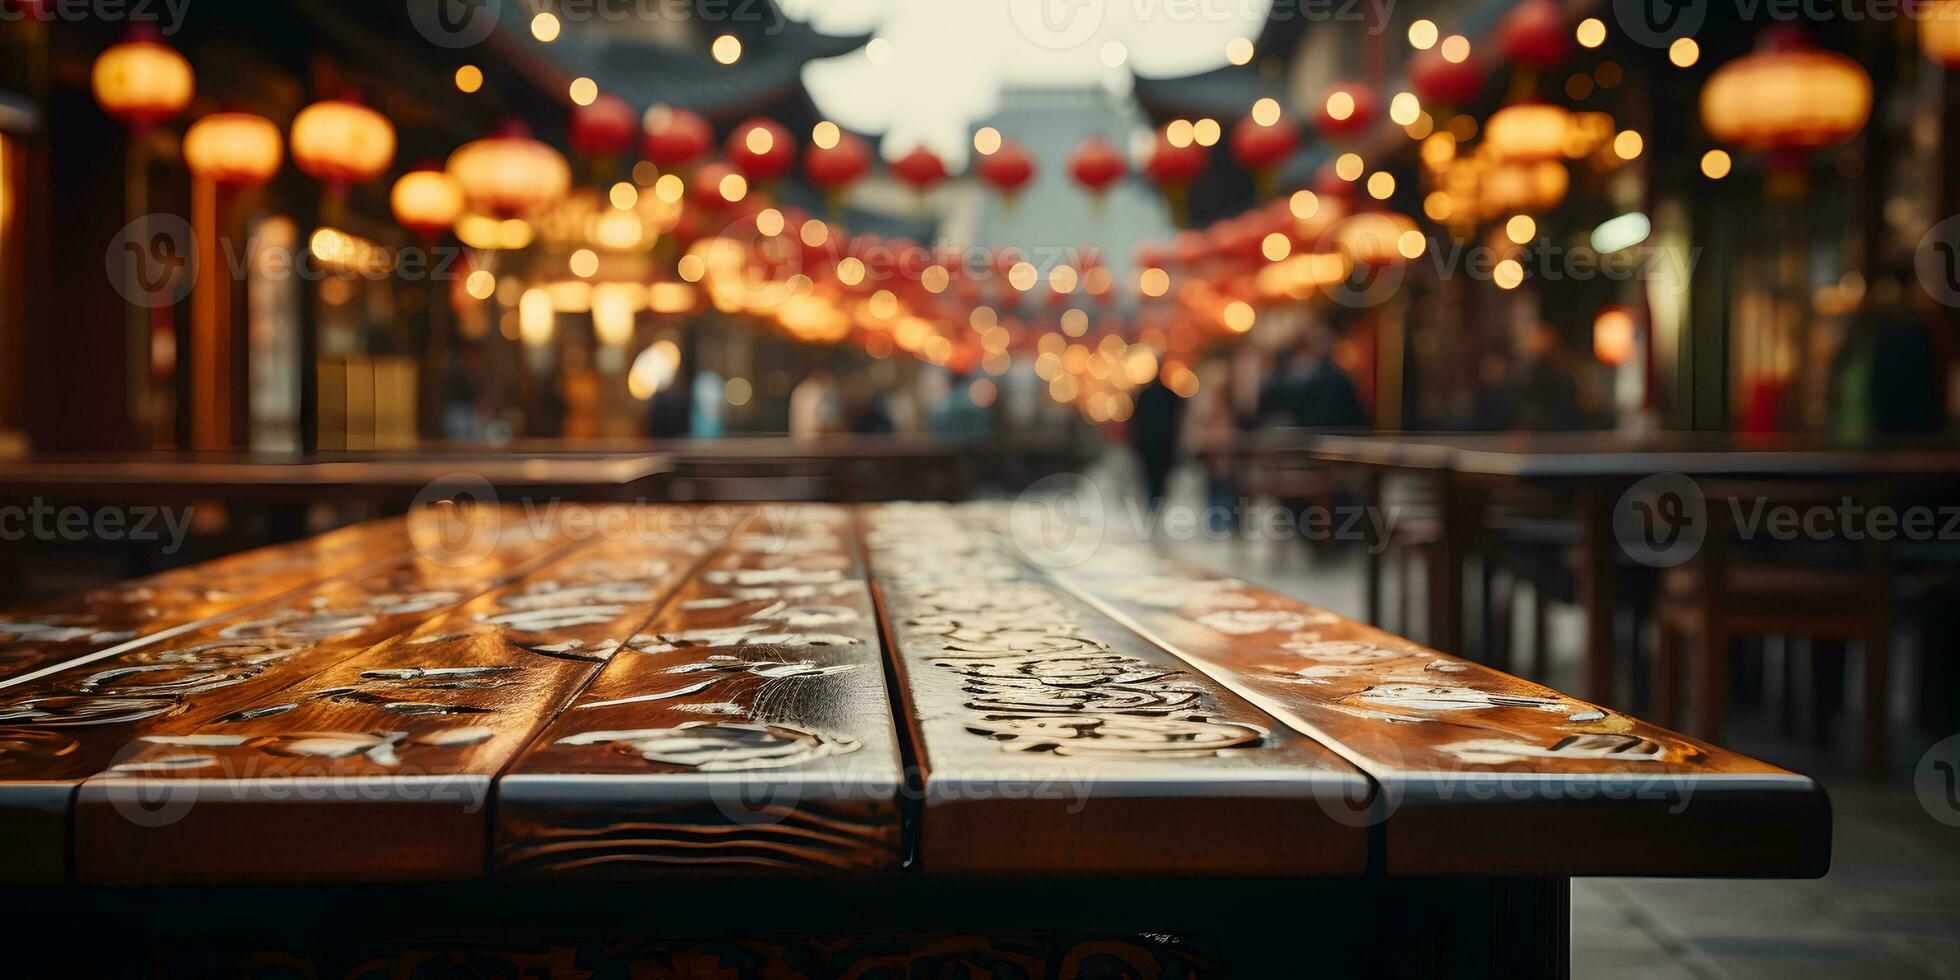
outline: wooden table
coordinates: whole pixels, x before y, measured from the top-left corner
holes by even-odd
[[[40,495],[68,500],[183,499],[242,502],[297,498],[317,501],[328,494],[351,495],[404,505],[417,493],[431,484],[462,479],[480,480],[501,491],[524,493],[576,492],[580,496],[620,497],[626,489],[671,470],[674,460],[662,453],[492,453],[479,450],[471,453],[349,453],[312,455],[229,453],[139,453],[50,455],[0,461],[0,501]]]
[[[1565,497],[1581,533],[1583,568],[1578,587],[1587,623],[1587,696],[1600,702],[1612,699],[1612,629],[1618,545],[1612,524],[1614,507],[1629,486],[1660,473],[1696,478],[1758,478],[1859,481],[1891,491],[1903,486],[1953,482],[1960,471],[1960,447],[1929,440],[1855,446],[1813,437],[1671,432],[1640,435],[1615,432],[1363,435],[1282,429],[1261,439],[1253,451],[1261,455],[1311,458],[1360,468],[1368,474],[1370,503],[1380,500],[1380,475],[1395,472],[1416,475],[1437,485],[1443,531],[1441,568],[1450,579],[1431,588],[1438,595],[1436,641],[1449,650],[1464,650],[1462,569],[1491,488],[1507,484],[1535,486]],[[1370,552],[1368,617],[1378,618],[1377,556]]]
[[[1830,806],[1815,782],[1232,580],[1109,542],[1085,560],[1044,550],[1030,513],[995,504],[754,507],[605,506],[635,533],[604,535],[464,508],[443,516],[476,537],[463,550],[425,524],[339,533],[380,536],[352,568],[319,564],[310,579],[126,647],[50,654],[40,669],[0,680],[0,903],[16,925],[15,964],[79,969],[565,972],[797,976],[962,975],[1275,975],[1311,962],[1344,975],[1564,976],[1568,878],[1577,875],[1820,876],[1830,864]],[[305,543],[284,548],[302,568],[322,549]]]

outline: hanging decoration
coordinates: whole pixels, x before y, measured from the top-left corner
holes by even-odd
[[[1360,135],[1374,125],[1379,113],[1379,99],[1373,87],[1361,82],[1350,81],[1336,84],[1327,90],[1315,119],[1316,127],[1322,135],[1333,141],[1348,141]]]
[[[609,160],[630,151],[639,126],[637,116],[623,98],[607,93],[599,95],[591,104],[574,107],[570,123],[569,140],[572,150],[585,156]]]
[[[1020,141],[1005,138],[993,152],[981,156],[975,166],[976,175],[995,190],[1010,206],[1024,187],[1031,182],[1037,172],[1033,156]]]
[[[1508,12],[1499,25],[1497,32],[1497,46],[1507,59],[1536,70],[1549,70],[1563,63],[1570,54],[1574,35],[1560,6],[1555,0],[1524,0]]]
[[[749,180],[755,182],[773,181],[790,170],[795,162],[796,148],[788,132],[781,124],[766,118],[754,118],[737,125],[728,137],[724,152],[729,163]]]
[[[426,241],[432,241],[453,225],[463,215],[466,199],[464,189],[457,179],[428,161],[409,171],[396,181],[390,195],[391,211],[400,225],[416,233]]]
[[[185,131],[183,150],[186,166],[198,177],[231,186],[253,186],[264,183],[276,174],[282,162],[283,142],[279,128],[270,120],[254,114],[239,112],[218,112],[199,119]]]
[[[1700,106],[1702,123],[1713,139],[1742,149],[1768,151],[1801,151],[1817,149],[1846,141],[1862,130],[1872,108],[1872,82],[1866,71],[1851,58],[1811,46],[1794,25],[1782,25],[1763,31],[1755,51],[1727,63],[1713,73],[1702,90]]]
[[[317,102],[301,110],[295,117],[291,127],[290,146],[294,163],[305,173],[328,184],[330,194],[339,195],[349,185],[370,180],[384,173],[393,161],[396,145],[394,126],[378,112],[352,99],[331,99]]]
[[[1105,138],[1093,136],[1085,139],[1074,148],[1068,159],[1068,166],[1072,179],[1099,201],[1108,190],[1128,175],[1128,163],[1116,146]]]
[[[918,146],[889,166],[893,174],[921,195],[948,176],[946,168],[938,156],[923,146]]]
[[[570,189],[570,169],[564,157],[553,147],[531,138],[525,126],[514,121],[501,125],[495,135],[463,145],[450,155],[445,170],[459,183],[471,208],[499,219],[520,218],[533,214],[563,198]]]
[[[642,121],[644,132],[644,151],[646,158],[661,168],[682,167],[693,163],[710,151],[713,141],[712,130],[705,118],[689,110],[664,104],[656,104],[645,113]]]
[[[187,108],[195,92],[195,75],[186,58],[163,42],[152,24],[134,23],[123,41],[105,50],[94,62],[91,72],[91,85],[95,99],[104,112],[139,134],[159,123],[175,118]]]

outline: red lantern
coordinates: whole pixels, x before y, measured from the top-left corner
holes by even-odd
[[[1411,59],[1408,70],[1410,84],[1424,104],[1439,104],[1458,105],[1474,99],[1482,88],[1483,80],[1481,71],[1467,59],[1461,62],[1451,62],[1444,58],[1438,49],[1434,48],[1419,53]]]
[[[1316,117],[1316,126],[1321,133],[1330,139],[1339,140],[1349,139],[1364,132],[1374,124],[1378,115],[1379,103],[1378,97],[1372,87],[1360,82],[1344,82],[1329,88]]]
[[[1298,129],[1288,118],[1282,117],[1270,125],[1263,125],[1248,115],[1234,125],[1230,138],[1230,147],[1235,159],[1248,170],[1267,171],[1291,157],[1299,145]]]
[[[889,166],[893,174],[919,192],[923,192],[947,177],[947,172],[941,159],[925,147],[919,146]]]
[[[1089,137],[1081,142],[1070,155],[1068,163],[1072,178],[1092,194],[1099,196],[1127,175],[1128,165],[1122,153],[1109,141],[1101,137]]]
[[[1193,142],[1180,146],[1175,145],[1160,133],[1155,145],[1143,168],[1146,177],[1160,186],[1175,186],[1189,183],[1203,173],[1208,163],[1208,156],[1204,148]]]
[[[688,184],[687,193],[690,202],[702,209],[719,211],[728,209],[733,203],[724,195],[723,186],[729,177],[738,176],[733,168],[725,163],[717,161],[703,165]]]
[[[704,118],[690,110],[664,105],[655,105],[644,115],[643,124],[645,132],[644,153],[649,160],[661,167],[681,166],[693,162],[708,152],[712,144],[712,130]]]
[[[804,152],[803,170],[810,183],[825,191],[837,191],[853,183],[870,170],[871,155],[867,142],[852,133],[839,131],[837,141],[829,147],[813,145]]]
[[[1497,34],[1499,49],[1511,60],[1541,69],[1551,69],[1563,62],[1569,54],[1572,35],[1559,4],[1551,0],[1525,0],[1509,12],[1501,22]]]
[[[572,149],[587,156],[612,157],[625,152],[631,147],[636,127],[635,113],[623,98],[609,93],[601,95],[589,105],[576,107],[572,115],[569,138]]]
[[[755,118],[741,123],[731,133],[726,144],[725,153],[731,164],[751,180],[771,180],[787,172],[794,163],[795,147],[787,130],[775,121],[764,118]]]
[[[1036,171],[1034,159],[1025,146],[1015,140],[1007,139],[993,153],[983,156],[976,166],[978,177],[1002,194],[1010,196],[1016,193],[1032,180]]]

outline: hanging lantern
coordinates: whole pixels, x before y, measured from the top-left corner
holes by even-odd
[[[1530,164],[1506,163],[1471,172],[1475,185],[1468,190],[1475,195],[1481,216],[1487,220],[1519,213],[1532,214],[1549,210],[1562,202],[1569,188],[1570,178],[1565,166],[1557,160],[1545,160]]]
[[[1551,69],[1562,63],[1569,55],[1573,34],[1559,5],[1555,0],[1526,0],[1512,9],[1501,22],[1497,32],[1499,50],[1510,60],[1540,69]]]
[[[1483,84],[1482,72],[1469,60],[1453,63],[1442,56],[1439,46],[1416,54],[1409,62],[1408,75],[1410,84],[1424,105],[1461,105],[1474,99],[1479,93]]]
[[[1573,114],[1559,106],[1537,102],[1521,102],[1501,108],[1491,116],[1484,127],[1485,145],[1501,159],[1509,162],[1522,163],[1556,159],[1564,156],[1569,137],[1574,128]]]
[[[399,224],[427,238],[433,238],[454,224],[464,211],[466,195],[460,181],[430,163],[406,173],[395,183],[390,196],[391,209]]]
[[[1234,157],[1241,165],[1255,173],[1269,171],[1293,155],[1299,144],[1298,129],[1288,118],[1282,117],[1269,124],[1263,124],[1248,115],[1234,125],[1230,138],[1230,148]]]
[[[1174,144],[1160,132],[1143,169],[1144,175],[1159,186],[1181,186],[1195,180],[1206,168],[1209,159],[1205,149],[1194,142],[1188,142],[1181,146]]]
[[[1705,128],[1715,140],[1749,150],[1810,150],[1839,143],[1859,133],[1870,114],[1873,92],[1871,80],[1862,67],[1850,58],[1810,46],[1796,27],[1775,27],[1764,32],[1755,51],[1721,66],[1708,80],[1701,94],[1701,117]]]
[[[775,121],[764,118],[756,118],[740,123],[730,134],[725,147],[725,154],[731,165],[752,181],[772,180],[787,172],[794,164],[796,148],[787,130]]]
[[[355,101],[335,99],[315,103],[301,110],[292,123],[290,142],[293,161],[305,174],[333,185],[345,185],[369,180],[383,173],[393,161],[396,144],[394,127],[379,113]]]
[[[927,148],[920,146],[890,165],[893,174],[919,192],[923,192],[947,177],[947,172],[942,161]]]
[[[840,130],[834,143],[828,147],[813,144],[803,153],[803,170],[810,183],[828,192],[839,191],[863,177],[871,167],[871,153],[866,141],[854,134]]]
[[[220,112],[203,117],[189,127],[184,135],[183,152],[188,169],[199,177],[219,183],[240,186],[251,186],[263,183],[276,174],[282,161],[282,138],[278,127],[268,119],[248,113]]]
[[[713,142],[712,131],[706,120],[692,111],[662,104],[651,107],[643,117],[645,156],[651,161],[662,168],[681,166],[691,163],[707,153]]]
[[[1361,82],[1344,82],[1328,88],[1315,119],[1317,129],[1330,140],[1347,140],[1364,132],[1376,122],[1380,102],[1373,88]]]
[[[1923,0],[1917,8],[1919,45],[1923,53],[1930,59],[1945,68],[1960,68],[1960,0]]]
[[[457,181],[472,208],[500,218],[523,217],[563,199],[570,187],[570,169],[564,157],[556,149],[530,138],[522,124],[513,122],[502,126],[497,135],[465,144],[452,153],[446,164],[447,173]]]
[[[1420,234],[1412,220],[1396,212],[1382,211],[1362,211],[1344,218],[1332,228],[1335,243],[1355,264],[1375,266],[1392,264],[1405,258],[1404,235],[1411,233]]]
[[[747,179],[725,163],[716,161],[702,165],[687,188],[688,200],[702,210],[717,211],[726,210],[747,197]]]
[[[1003,139],[995,151],[980,158],[975,167],[978,177],[1005,197],[1011,198],[1033,179],[1036,169],[1033,157],[1023,144],[1011,139]]]
[[[196,78],[186,58],[160,40],[154,27],[140,23],[131,29],[125,40],[105,50],[94,63],[90,78],[95,98],[106,114],[139,132],[181,114],[193,98]]]
[[[1121,152],[1109,141],[1101,137],[1089,137],[1076,146],[1068,158],[1068,165],[1072,178],[1090,193],[1099,197],[1128,174],[1128,164]]]
[[[591,157],[615,157],[631,149],[637,126],[637,120],[630,106],[619,96],[608,93],[598,96],[591,104],[574,107],[570,123],[569,144],[574,151]]]

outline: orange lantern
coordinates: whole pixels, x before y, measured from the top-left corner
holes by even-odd
[[[1570,177],[1564,165],[1556,160],[1542,160],[1531,164],[1504,163],[1477,171],[1475,192],[1486,218],[1516,213],[1536,213],[1549,210],[1562,202],[1569,188]]]
[[[1502,107],[1490,117],[1485,126],[1485,144],[1503,160],[1516,163],[1527,163],[1563,157],[1574,122],[1572,114],[1562,107],[1538,102],[1525,102]]]
[[[530,137],[519,123],[506,124],[497,135],[466,144],[450,155],[445,170],[459,183],[470,205],[477,209],[499,217],[516,217],[535,212],[560,200],[570,191],[570,169],[564,157],[555,149]]]
[[[1862,67],[1848,57],[1808,46],[1798,29],[1779,27],[1765,31],[1756,51],[1723,65],[1709,79],[1701,94],[1701,116],[1705,129],[1718,141],[1750,150],[1807,150],[1837,144],[1859,133],[1869,116],[1873,97],[1872,81]]]
[[[282,161],[282,138],[278,127],[268,119],[248,113],[220,112],[203,117],[190,126],[183,137],[183,152],[187,166],[195,175],[218,183],[245,186],[261,184],[276,174]]]
[[[1930,59],[1945,68],[1960,68],[1960,0],[1929,0],[1918,5],[1918,37],[1921,50]]]
[[[1382,211],[1362,211],[1344,218],[1332,228],[1335,243],[1355,264],[1376,266],[1389,265],[1408,257],[1403,235],[1410,234],[1420,235],[1411,219],[1396,212]]]
[[[141,24],[131,30],[126,40],[105,50],[94,63],[91,75],[92,90],[98,103],[107,114],[139,132],[178,115],[189,105],[195,90],[195,76],[186,58],[157,39],[155,29]]]
[[[333,185],[344,185],[373,179],[385,171],[393,161],[396,145],[395,131],[391,123],[377,111],[352,100],[335,99],[317,102],[300,111],[293,121],[290,138],[293,160],[304,173]]]
[[[455,223],[465,208],[465,195],[462,185],[452,176],[436,168],[431,164],[406,173],[393,186],[390,198],[392,212],[401,225],[427,238],[433,238]]]

